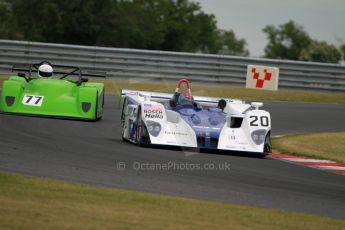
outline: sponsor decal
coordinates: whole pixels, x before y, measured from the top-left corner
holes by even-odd
[[[235,135],[231,135],[227,137],[229,138],[227,139],[232,140],[236,140],[236,136]]]
[[[244,146],[234,146],[226,145],[226,148],[229,149],[238,149],[245,150],[248,149]]]
[[[144,110],[157,110],[162,111],[162,107],[160,105],[150,104],[144,104]]]
[[[209,140],[210,136],[210,132],[206,131],[205,134],[205,138],[208,138]]]
[[[221,130],[221,128],[214,127],[202,126],[193,126],[193,128],[198,129],[208,129],[217,130]]]
[[[248,145],[248,142],[246,142],[236,141],[235,143],[239,145]]]
[[[144,110],[145,118],[148,119],[163,119],[163,112],[161,111],[148,110]]]
[[[193,126],[193,128],[202,129],[208,129],[211,127],[203,126]]]
[[[165,134],[170,135],[177,135],[184,136],[188,136],[188,133],[181,132],[177,131],[165,131]]]
[[[161,106],[158,105],[144,104],[144,110],[145,118],[148,119],[163,119],[164,115],[163,116],[163,111],[161,107]]]
[[[167,143],[174,144],[176,144],[176,141],[167,141]]]

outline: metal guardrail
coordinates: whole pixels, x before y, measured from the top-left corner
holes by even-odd
[[[345,91],[345,65],[289,61],[217,55],[199,54],[173,52],[112,48],[71,45],[16,41],[4,40],[0,40],[0,73],[10,73],[13,64],[37,63],[43,60],[47,60],[55,64],[66,65],[73,65],[78,66],[89,72],[106,72],[108,77],[113,78],[128,78],[140,80],[156,78],[167,80],[175,80],[183,77],[187,77],[191,80],[196,81],[218,83],[240,84],[245,85],[247,65],[264,65],[280,68],[279,88],[289,88],[314,90]]]

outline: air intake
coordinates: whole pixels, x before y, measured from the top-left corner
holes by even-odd
[[[82,108],[83,112],[87,113],[90,109],[91,107],[91,103],[87,102],[82,102]]]
[[[15,101],[15,97],[11,96],[6,96],[6,100],[5,98],[6,104],[8,106],[12,106],[13,105]]]

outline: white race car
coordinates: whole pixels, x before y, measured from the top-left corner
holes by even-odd
[[[264,104],[260,102],[255,102],[248,104],[241,100],[227,99],[208,97],[192,96],[189,82],[185,79],[181,79],[178,84],[174,94],[159,93],[151,92],[128,90],[122,90],[122,112],[121,116],[122,126],[122,138],[133,143],[140,145],[156,145],[189,147],[258,153],[264,156],[271,152],[271,141],[270,137],[271,129],[271,123],[270,112],[259,109]],[[184,82],[187,86],[186,92],[181,92],[181,86]]]

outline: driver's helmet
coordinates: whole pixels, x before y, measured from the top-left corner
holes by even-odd
[[[181,105],[193,105],[194,102],[193,97],[191,94],[187,93],[181,93],[178,99],[178,104]]]
[[[43,64],[39,66],[38,71],[38,75],[41,77],[46,77],[44,78],[52,77],[53,71],[53,69],[51,65],[47,64]]]

